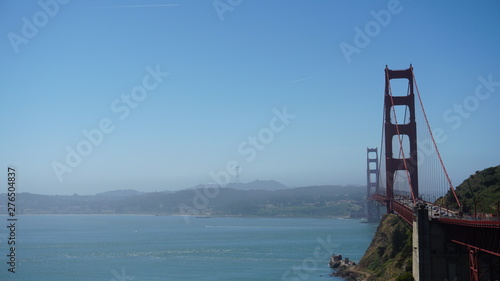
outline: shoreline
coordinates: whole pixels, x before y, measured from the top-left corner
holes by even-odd
[[[343,280],[350,281],[366,281],[371,275],[370,273],[360,270],[356,268],[358,266],[350,266],[346,267],[342,267],[337,269],[331,274],[332,276],[342,278]]]
[[[84,216],[86,215],[93,216],[115,215],[120,216],[164,216],[181,217],[204,218],[305,218],[312,219],[310,218],[325,219],[336,219],[343,220],[341,219],[352,220],[359,220],[362,224],[364,219],[358,218],[337,217],[327,216],[254,216],[222,215],[189,215],[175,214],[141,213],[27,213],[21,214],[17,213],[16,216],[40,216],[44,215],[51,216],[70,216],[68,215],[77,216],[81,215]],[[0,214],[0,217],[5,216],[9,216],[6,214]]]
[[[351,260],[347,257],[343,258],[343,256],[339,255],[333,254],[330,259],[329,265],[332,270],[331,276],[338,277],[348,281],[365,281],[371,274],[359,269],[359,266],[357,262]]]

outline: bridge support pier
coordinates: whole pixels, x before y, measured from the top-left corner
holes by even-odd
[[[413,276],[416,281],[427,281],[431,280],[430,238],[430,228],[429,223],[428,212],[425,204],[419,204],[415,209],[415,221],[413,224]]]
[[[435,219],[429,220],[429,211],[426,204],[419,204],[414,209],[415,218],[413,224],[413,276],[415,281],[440,281],[447,280],[451,281],[472,280],[481,280],[472,278],[474,272],[477,279],[479,263],[477,253],[466,251],[466,247],[461,246],[454,243],[450,240],[450,230],[445,227]],[[468,265],[470,265],[470,272]]]

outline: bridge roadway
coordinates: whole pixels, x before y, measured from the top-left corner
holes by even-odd
[[[392,204],[393,211],[411,226],[415,221],[415,210],[416,205],[425,205],[428,212],[428,216],[429,220],[434,221],[442,225],[447,234],[449,241],[493,255],[500,257],[500,218],[496,217],[472,216],[465,215],[461,216],[456,211],[442,207],[433,203],[419,200],[414,204],[411,198],[404,196],[395,196],[392,201],[383,195],[378,194],[374,194],[368,199],[377,201],[385,205]]]

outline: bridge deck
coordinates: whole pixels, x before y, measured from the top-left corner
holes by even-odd
[[[446,209],[437,209],[439,206],[426,202],[420,202],[428,205],[429,215],[429,219],[438,223],[448,230],[452,242],[482,251],[493,255],[500,256],[500,220],[497,218],[469,217],[471,216],[458,217],[458,212]],[[413,209],[413,202],[408,198],[397,197],[402,200],[390,199],[383,195],[375,194],[368,199],[377,201],[385,205],[392,204],[392,210],[409,224],[412,225],[415,220],[415,215]],[[449,217],[442,217],[444,215]]]

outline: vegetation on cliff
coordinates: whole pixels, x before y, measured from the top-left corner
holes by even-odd
[[[401,276],[411,276],[412,266],[412,235],[409,226],[396,215],[390,214],[384,216],[376,232],[371,244],[357,266],[361,270],[366,270],[371,274],[367,280],[404,280]]]
[[[497,205],[500,200],[500,164],[499,166],[487,168],[481,171],[477,171],[456,188],[457,197],[463,205],[463,211],[467,213],[497,213]],[[444,205],[453,208],[458,208],[451,190],[444,196]],[[440,199],[438,199],[436,203],[440,203]]]
[[[356,266],[348,267],[335,275],[353,280],[358,280],[377,281],[381,280],[388,281],[402,281],[413,280],[412,275],[412,236],[410,228],[397,215],[389,214],[383,216],[378,228],[371,243],[364,256]],[[358,276],[353,277],[353,273]]]

